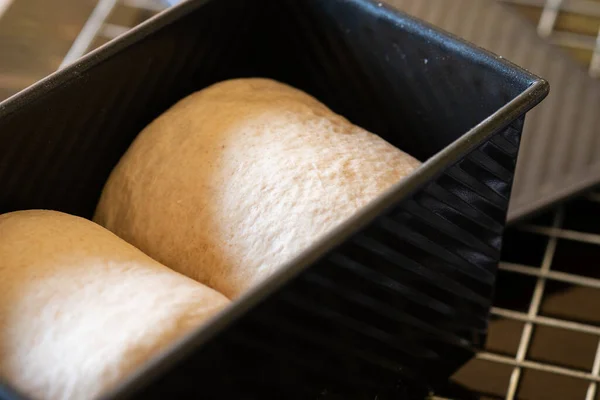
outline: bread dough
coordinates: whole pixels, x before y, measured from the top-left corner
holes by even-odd
[[[96,397],[167,346],[221,310],[229,302],[223,295],[156,262],[99,225],[84,219],[52,211],[21,211],[0,215],[0,378],[34,399],[88,399]]]
[[[181,100],[142,131],[114,169],[105,187],[95,215],[95,220],[162,263],[233,298],[270,275],[278,268],[420,165],[418,161],[377,136],[349,122],[306,93],[275,81],[264,79],[238,79],[218,83]]]

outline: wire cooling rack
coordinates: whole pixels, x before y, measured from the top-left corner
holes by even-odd
[[[499,0],[518,9],[525,14],[537,24],[537,30],[539,35],[546,38],[555,44],[565,48],[581,61],[589,64],[589,72],[592,77],[600,78],[600,0]]]
[[[505,237],[503,257],[499,272],[496,297],[486,350],[455,375],[455,380],[480,394],[482,399],[575,399],[598,400],[600,396],[598,385],[600,380],[600,194],[595,192],[569,202],[554,211],[508,231]]]
[[[474,392],[481,399],[573,399],[600,400],[600,246],[600,191],[572,201],[551,212],[510,230],[505,234],[505,243],[486,349],[454,376],[454,381]],[[536,24],[540,35],[569,50],[588,66],[591,76],[600,77],[600,0],[499,0],[516,8]],[[167,7],[167,0],[99,0],[96,7],[62,63],[66,65]],[[433,399],[446,399],[443,394]],[[452,400],[463,400],[453,395]]]

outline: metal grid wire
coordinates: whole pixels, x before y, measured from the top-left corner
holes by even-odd
[[[585,400],[594,400],[596,396],[600,365],[600,341],[595,354],[593,365],[591,371],[582,371],[553,364],[528,361],[526,357],[531,343],[533,329],[537,325],[541,325],[600,335],[600,329],[596,326],[563,319],[550,318],[538,315],[547,280],[554,280],[577,285],[600,288],[600,280],[580,276],[562,272],[552,271],[551,268],[556,251],[558,239],[579,240],[587,242],[600,243],[600,236],[570,230],[562,229],[563,219],[563,209],[559,208],[555,213],[552,227],[547,228],[533,225],[524,225],[521,229],[549,237],[542,263],[539,269],[528,266],[505,263],[501,264],[501,269],[521,274],[535,276],[537,280],[527,314],[496,307],[492,309],[492,314],[525,322],[518,348],[516,358],[512,358],[488,352],[484,352],[478,355],[479,358],[514,366],[507,390],[506,399],[515,399],[523,368],[529,368],[573,377],[589,381],[589,385],[585,396]]]
[[[493,319],[490,325],[490,339],[509,333],[519,337],[511,344],[488,343],[486,350],[479,353],[466,374],[459,372],[455,378],[461,384],[476,391],[485,399],[575,399],[600,400],[600,307],[600,269],[597,265],[600,260],[600,194],[594,192],[573,201],[530,223],[518,226],[507,233],[505,240],[513,243],[509,252],[525,252],[502,255],[511,261],[518,256],[531,261],[531,252],[538,252],[540,261],[537,265],[508,261],[501,262],[496,303],[492,310]],[[507,373],[483,367],[486,363],[502,366]],[[523,375],[533,370],[537,376],[524,383]],[[527,279],[531,284],[531,290],[525,290],[519,282]],[[507,331],[500,324],[506,320],[513,325]],[[582,256],[592,263],[581,267]],[[535,334],[540,329],[546,329],[544,336]],[[550,349],[555,355],[539,354]],[[586,290],[583,297],[577,294],[577,290]],[[568,385],[560,382],[563,377],[569,380]],[[512,275],[508,281],[505,275]],[[447,397],[433,397],[441,400]]]
[[[555,44],[570,49],[582,50],[589,53],[589,72],[592,77],[600,78],[600,0],[499,0],[505,3],[517,6],[517,8],[527,7],[539,10],[539,17],[537,23],[537,30],[539,35],[546,38]],[[580,27],[576,21],[578,16],[586,18],[585,23],[588,29],[584,32],[578,31]],[[566,20],[559,27],[557,22],[561,22],[561,18]],[[565,19],[571,19],[570,23]]]
[[[545,311],[545,302],[558,295],[547,288],[556,283],[570,286],[566,293],[575,288],[600,289],[600,271],[595,278],[588,273],[574,273],[557,266],[557,248],[564,242],[580,243],[597,247],[599,256],[594,262],[600,262],[600,193],[592,193],[580,202],[597,207],[598,228],[596,232],[570,228],[570,211],[565,217],[565,207],[561,207],[540,223],[522,225],[507,234],[506,240],[521,243],[515,246],[516,255],[531,244],[521,236],[535,237],[536,246],[540,253],[539,262],[531,262],[527,256],[523,262],[508,254],[500,266],[497,301],[492,310],[493,321],[490,326],[490,343],[493,337],[506,336],[507,332],[517,337],[513,344],[514,349],[499,348],[492,343],[472,362],[477,373],[473,374],[459,372],[455,378],[460,384],[481,394],[481,399],[532,399],[543,398],[600,400],[600,311],[594,323],[568,312],[557,315]],[[600,0],[499,0],[519,7],[526,6],[539,8],[538,33],[560,46],[590,51],[592,55],[589,69],[591,76],[600,77]],[[65,58],[61,66],[67,65],[107,41],[125,32],[135,24],[167,7],[166,2],[158,0],[99,0],[98,4]],[[542,340],[535,335],[543,328],[560,330],[593,338],[593,343],[587,340],[588,348],[589,368],[583,368],[576,363],[536,356],[536,342]],[[570,393],[557,391],[553,397],[528,389],[527,374],[531,371],[543,373],[543,384],[551,383],[555,378],[566,377],[577,382]],[[555,29],[562,12],[598,18],[598,31],[595,36]],[[142,19],[128,25],[110,22],[110,17],[122,7],[143,10]],[[521,283],[524,279],[531,283],[531,291],[526,291],[525,300],[520,292],[517,296],[521,300],[507,306],[505,300],[510,299],[513,291],[521,291]],[[481,362],[501,366],[509,373],[503,375],[481,367]],[[511,321],[513,325],[510,331],[503,331],[496,322]],[[600,310],[600,290],[594,299],[588,298],[591,304],[598,304]],[[504,274],[510,274],[513,278],[502,284]],[[446,397],[432,397],[437,400]],[[568,351],[570,346],[562,346]]]

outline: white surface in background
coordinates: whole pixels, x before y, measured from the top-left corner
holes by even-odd
[[[11,4],[13,0],[0,0],[0,17],[2,17],[3,13],[7,10],[9,5]]]

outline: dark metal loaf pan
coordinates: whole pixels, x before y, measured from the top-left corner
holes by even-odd
[[[378,3],[362,0],[187,0],[0,105],[0,212],[33,208],[54,209],[90,218],[108,175],[139,131],[180,98],[215,82],[233,77],[262,76],[283,81],[309,92],[341,114],[427,163],[420,169],[238,301],[212,324],[200,329],[146,366],[106,398],[213,398],[218,399],[315,398],[319,396],[347,398],[404,398],[422,394],[467,361],[484,340],[514,170],[525,113],[547,94],[546,82],[506,61]]]

